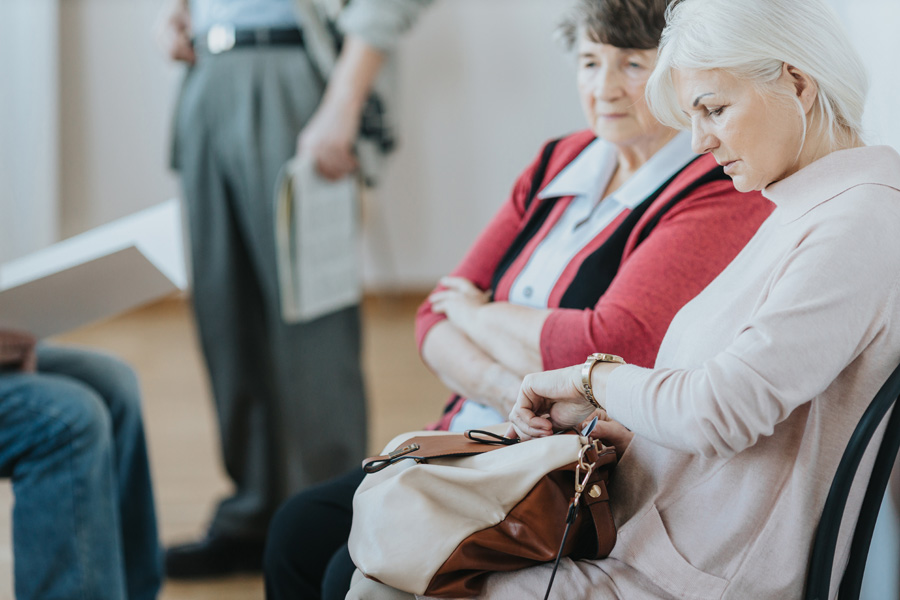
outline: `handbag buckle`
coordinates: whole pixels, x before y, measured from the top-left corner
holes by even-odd
[[[587,485],[589,479],[596,465],[596,461],[587,463],[585,457],[587,452],[592,449],[597,451],[599,441],[595,440],[590,443],[584,444],[579,452],[578,458],[575,471],[575,481],[576,499],[579,498]],[[582,471],[584,471],[584,477],[581,476]],[[599,445],[602,449],[602,444]]]
[[[414,443],[395,450],[389,453],[388,454],[388,458],[393,459],[408,454],[415,451],[419,450],[420,446]]]
[[[576,497],[579,497],[584,490],[592,473],[594,468],[594,464],[587,465],[585,469],[584,476],[581,477],[582,464],[576,465],[575,478],[575,483]]]
[[[206,37],[207,47],[211,54],[218,54],[230,50],[235,47],[236,39],[235,28],[229,25],[217,24],[211,27],[208,32]]]

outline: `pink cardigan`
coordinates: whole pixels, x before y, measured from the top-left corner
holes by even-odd
[[[564,562],[553,589],[559,598],[687,599],[785,599],[801,597],[813,535],[834,473],[847,442],[864,409],[900,359],[900,155],[889,147],[868,147],[835,152],[764,191],[778,207],[734,261],[710,285],[677,314],[664,338],[654,370],[630,365],[614,371],[608,385],[607,407],[611,415],[637,433],[617,469],[611,493],[620,536],[608,560]],[[497,599],[530,597],[548,581],[549,567],[491,576],[483,597]],[[846,529],[839,540],[835,581],[847,559],[849,541]],[[862,500],[858,487],[845,513],[854,521]],[[860,478],[866,478],[874,457],[871,452],[861,467]]]
[[[666,329],[677,310],[700,291],[733,259],[774,207],[757,193],[740,194],[728,180],[707,182],[690,192],[662,217],[646,239],[638,245],[640,234],[668,202],[718,166],[711,156],[703,156],[685,168],[647,210],[631,232],[614,280],[595,306],[584,309],[558,308],[560,301],[587,256],[604,244],[620,223],[623,215],[593,239],[569,264],[551,294],[549,308],[555,309],[544,325],[540,343],[544,369],[554,369],[583,361],[588,354],[601,350],[617,353],[633,364],[652,366]],[[537,160],[518,179],[510,197],[481,234],[452,275],[468,278],[482,289],[489,289],[496,268],[540,200],[535,200],[528,212],[525,205]],[[549,217],[499,281],[494,299],[506,302],[511,286],[537,247],[572,200],[570,196],[557,201]],[[595,138],[592,132],[584,131],[560,140],[547,168],[544,183],[551,181]],[[420,348],[426,333],[445,316],[433,312],[427,300],[420,308],[416,320],[416,337]]]

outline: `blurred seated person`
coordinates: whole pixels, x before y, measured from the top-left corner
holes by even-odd
[[[152,600],[157,596],[162,580],[162,564],[137,380],[132,370],[120,360],[87,350],[36,345],[34,336],[0,329],[0,477],[11,479],[15,502],[12,516],[15,593],[17,600],[80,598],[95,600]]]
[[[758,192],[740,194],[712,156],[698,157],[691,149],[691,136],[657,123],[644,101],[644,87],[655,64],[667,0],[580,0],[562,30],[578,54],[577,85],[589,129],[548,143],[516,182],[510,196],[450,277],[446,277],[417,313],[417,338],[423,360],[455,394],[435,428],[459,431],[504,422],[515,401],[525,374],[572,365],[594,351],[615,352],[632,364],[652,367],[664,334],[676,312],[703,289],[735,257],[773,208]],[[270,528],[265,561],[267,597],[271,600],[286,598],[344,598],[353,569],[346,547],[352,516],[352,495],[365,473],[358,469],[291,498],[277,513]]]

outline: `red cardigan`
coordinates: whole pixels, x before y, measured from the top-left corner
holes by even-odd
[[[551,293],[548,307],[554,309],[543,327],[540,344],[544,368],[549,370],[583,362],[588,354],[599,351],[620,354],[628,363],[652,367],[664,334],[677,311],[703,289],[735,257],[775,207],[758,192],[744,194],[735,190],[730,180],[716,180],[699,185],[666,211],[643,241],[643,230],[676,196],[718,167],[710,154],[695,160],[678,174],[641,217],[628,238],[614,279],[595,305],[582,309],[558,308],[561,298],[572,282],[585,258],[606,242],[627,215],[627,210],[602,231],[570,262]],[[520,175],[507,202],[499,210],[452,274],[469,279],[482,290],[489,289],[496,268],[537,205],[548,200],[535,199],[526,211],[525,204],[539,160],[535,161]],[[494,292],[495,301],[507,301],[510,287],[537,247],[572,200],[572,196],[557,200],[545,222],[502,276]],[[595,139],[593,132],[583,131],[560,140],[548,162],[542,186],[548,183]],[[433,312],[427,300],[417,311],[416,333],[419,349],[430,328],[446,317]]]

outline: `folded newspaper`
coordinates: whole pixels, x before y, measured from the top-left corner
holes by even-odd
[[[276,250],[283,321],[290,323],[305,322],[361,302],[362,293],[360,260],[358,183],[356,177],[349,176],[337,181],[326,180],[317,173],[311,159],[295,158],[285,165],[276,188],[275,211]]]
[[[0,265],[0,328],[27,331],[40,338],[56,335],[98,320],[111,317],[187,287],[187,277],[184,259],[181,212],[178,200],[172,200],[73,237],[28,255]]]

